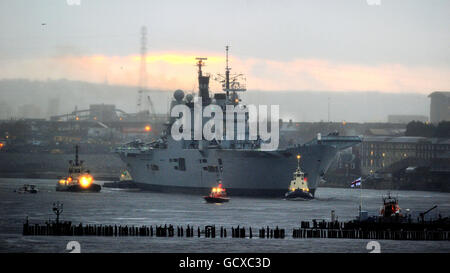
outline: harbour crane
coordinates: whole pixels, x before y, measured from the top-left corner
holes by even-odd
[[[426,214],[427,214],[439,206],[436,205],[426,211],[421,213],[420,212],[420,216],[422,223],[424,222],[424,218]]]

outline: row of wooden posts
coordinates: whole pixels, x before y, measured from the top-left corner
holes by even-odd
[[[221,226],[218,234],[215,225],[209,225],[202,227],[197,227],[195,230],[193,226],[188,225],[185,227],[181,226],[165,225],[148,226],[108,225],[85,225],[81,224],[73,226],[71,222],[65,222],[57,223],[47,221],[45,225],[33,224],[26,222],[23,226],[23,235],[28,236],[116,236],[127,236],[170,237],[196,237],[214,238],[219,235],[222,238],[227,238],[227,228]],[[268,227],[259,229],[259,238],[285,238],[285,230],[277,227],[274,229]],[[230,234],[232,238],[253,238],[253,231],[251,227],[247,228],[238,226],[231,228]]]
[[[371,222],[367,221],[363,222],[355,221],[342,222],[336,221],[328,222],[323,220],[319,221],[313,220],[312,222],[304,221],[300,221],[300,228],[305,229],[318,229],[325,230],[323,229],[336,230],[352,230],[375,231],[422,231],[427,230],[438,231],[450,231],[450,222],[446,221],[438,221],[440,220],[421,222],[411,222],[389,221],[375,221]]]
[[[254,238],[253,231],[251,227],[246,228],[241,226],[231,227],[231,232],[227,234],[227,228],[221,226],[218,233],[215,225],[209,225],[202,227],[187,226],[159,225],[154,226],[102,225],[74,225],[70,222],[48,222],[44,225],[35,224],[31,224],[27,221],[23,226],[23,235],[52,236],[110,236],[114,237],[129,236],[164,237],[193,237],[216,238],[217,235],[224,239],[229,235],[233,238]],[[300,228],[294,228],[292,231],[292,238],[334,238],[357,239],[416,240],[450,240],[450,231],[444,230],[393,230],[387,229],[367,230],[359,228],[349,229],[342,229],[340,222],[330,222],[325,225],[320,225],[313,224],[312,228],[306,222],[302,222]],[[282,239],[286,237],[285,229],[277,227],[273,228],[267,227],[259,228],[257,238],[269,238]]]
[[[348,229],[304,229],[301,228],[293,230],[293,238],[330,238],[353,239],[389,240],[431,240],[435,241],[450,240],[450,231],[441,231],[437,230],[431,231],[423,230],[419,231],[415,230],[374,230]]]

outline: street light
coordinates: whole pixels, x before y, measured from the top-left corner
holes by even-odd
[[[56,215],[56,224],[59,224],[59,217],[60,215],[63,211],[63,203],[61,203],[58,201],[55,203],[53,203],[53,211]]]

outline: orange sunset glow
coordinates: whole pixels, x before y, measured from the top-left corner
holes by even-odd
[[[241,58],[237,56],[231,56],[230,61],[233,73],[246,73],[247,85],[254,90],[271,90],[350,91],[357,91],[406,92],[427,93],[429,89],[444,89],[450,85],[450,70],[446,68],[439,69],[425,66],[408,66],[397,64],[368,65],[345,63],[339,63],[318,59],[295,59],[288,61],[252,58]],[[51,78],[62,78],[92,82],[134,86],[138,84],[140,55],[120,56],[109,56],[97,54],[88,56],[68,56],[52,58],[21,60],[8,67],[4,66],[0,67],[0,73],[6,78],[12,78],[23,77],[41,80]],[[153,52],[146,56],[148,80],[148,88],[171,90],[179,88],[189,90],[196,88],[196,78],[195,57],[201,56],[208,58],[204,71],[211,74],[222,73],[225,65],[225,59],[222,52],[179,52]],[[211,81],[212,89],[218,89],[219,85],[215,81]]]

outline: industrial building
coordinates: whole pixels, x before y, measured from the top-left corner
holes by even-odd
[[[432,93],[428,96],[431,100],[430,105],[430,121],[435,124],[436,124],[442,121],[450,121],[450,92],[448,91],[437,91]]]
[[[395,123],[402,124],[406,124],[412,121],[417,121],[426,122],[428,121],[428,117],[427,116],[419,115],[388,115],[388,123]]]
[[[368,136],[363,138],[360,154],[361,160],[361,175],[370,175],[379,172],[389,172],[413,166],[422,165],[431,165],[431,161],[436,166],[444,166],[445,162],[449,163],[450,155],[450,139],[446,138],[407,137],[373,136]],[[450,164],[448,164],[447,171],[450,171]]]

